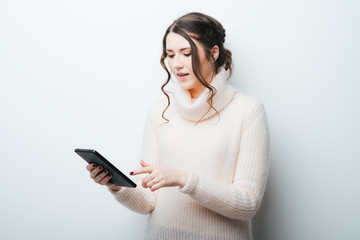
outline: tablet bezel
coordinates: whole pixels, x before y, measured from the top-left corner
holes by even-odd
[[[87,162],[90,164],[93,163],[98,164],[96,165],[101,166],[105,169],[108,170],[111,175],[112,173],[112,177],[109,182],[119,186],[134,188],[137,186],[134,182],[125,175],[119,170],[111,163],[108,160],[95,150],[91,149],[81,149],[77,148],[76,147],[75,152]]]

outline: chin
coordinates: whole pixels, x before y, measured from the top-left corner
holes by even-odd
[[[195,87],[195,84],[190,82],[189,83],[187,82],[181,83],[179,80],[179,86],[184,90],[189,90]]]

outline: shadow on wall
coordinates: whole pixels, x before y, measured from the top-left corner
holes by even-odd
[[[252,226],[253,240],[275,240],[274,235],[273,237],[270,230],[269,232],[269,220],[268,222],[269,217],[271,198],[272,191],[271,190],[272,188],[270,176],[269,177],[267,183],[267,185],[262,202],[261,206],[252,220]]]

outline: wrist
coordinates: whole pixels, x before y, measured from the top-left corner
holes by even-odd
[[[111,191],[116,192],[121,190],[123,188],[119,186],[117,186],[113,185],[115,186],[110,186],[108,187]]]
[[[180,178],[179,187],[182,188],[185,186],[187,182],[189,177],[189,173],[186,171],[182,171],[181,174]]]

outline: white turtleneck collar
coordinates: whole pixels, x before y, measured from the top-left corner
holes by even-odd
[[[210,107],[207,101],[210,91],[206,88],[196,100],[191,104],[191,96],[188,90],[184,90],[177,83],[174,90],[173,95],[170,94],[171,100],[174,104],[175,111],[182,116],[187,119],[193,121],[205,120],[211,117],[216,113],[214,109],[212,109],[201,119],[202,116],[208,111]],[[219,112],[229,104],[237,90],[231,86],[227,84],[227,79],[229,75],[228,71],[226,71],[224,67],[221,67],[220,71],[212,80],[210,84],[212,86],[218,91],[213,98],[213,107]]]

